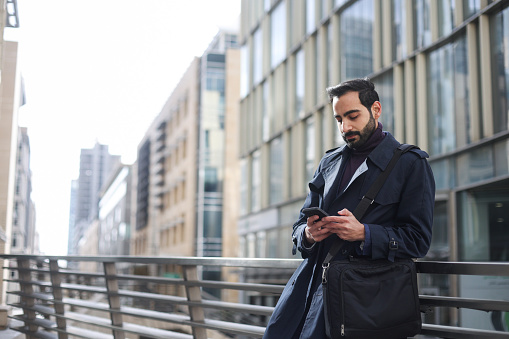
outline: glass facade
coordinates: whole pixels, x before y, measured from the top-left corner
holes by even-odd
[[[339,34],[341,43],[341,81],[349,79],[363,77],[373,72],[373,23],[374,19],[373,12],[373,0],[361,0],[356,2],[341,13],[340,18],[341,25]]]
[[[305,84],[305,62],[304,64],[305,58],[304,52],[301,48],[295,55],[295,108],[296,118],[297,118],[304,113],[304,106]]]
[[[394,102],[393,79],[393,73],[394,72],[390,71],[378,77],[372,79],[379,95],[380,101],[382,104],[382,114],[380,120],[383,126],[383,130],[388,131],[394,134]]]
[[[414,0],[414,17],[415,35],[414,39],[415,43],[415,48],[418,49],[425,47],[431,44],[431,33],[430,10],[430,0]]]
[[[271,17],[271,67],[274,68],[285,59],[286,55],[286,9],[285,2],[283,1],[273,10]]]
[[[394,20],[392,24],[393,45],[392,43],[393,52],[392,54],[395,60],[403,59],[407,54],[406,34],[407,30],[406,15],[406,5],[409,3],[404,0],[393,0],[392,2],[393,16]]]
[[[428,59],[428,129],[430,145],[429,152],[433,155],[440,154],[451,151],[459,145],[464,145],[469,143],[470,118],[468,102],[468,64],[467,55],[466,37],[464,35],[450,43],[430,53]]]
[[[253,85],[255,86],[262,80],[263,70],[263,42],[262,29],[260,28],[253,34]]]
[[[493,90],[496,95],[494,95],[494,132],[508,131],[509,127],[509,71],[509,7],[492,17],[492,35],[493,40],[492,44],[493,68]]]
[[[283,177],[282,175],[283,171],[284,159],[283,146],[282,142],[281,137],[273,139],[270,145],[270,172],[268,181],[270,186],[269,189],[270,194],[269,199],[270,204],[276,204],[281,202],[283,197]]]
[[[261,21],[250,26],[239,40],[252,47],[250,57],[262,50],[267,64],[258,81],[252,80],[245,96],[241,97],[241,146],[242,198],[241,237],[246,254],[273,257],[291,257],[291,229],[308,191],[307,184],[325,150],[343,145],[344,141],[333,118],[325,87],[353,78],[368,77],[375,83],[383,109],[380,123],[401,142],[415,144],[429,154],[429,163],[434,173],[437,192],[431,249],[425,260],[495,261],[508,260],[509,217],[504,214],[509,202],[509,42],[509,1],[454,0],[349,0],[273,1]],[[448,295],[452,291],[480,296],[486,291],[476,291],[474,282],[466,278],[430,277],[422,275],[419,287],[428,295]],[[474,317],[463,311],[456,317],[438,309],[425,315],[426,323],[449,324],[453,321],[462,324],[472,322],[478,328],[494,329],[488,317]],[[278,27],[279,17],[287,26],[284,54],[274,42],[280,32],[258,32]],[[263,68],[260,56],[241,71],[248,76]],[[281,274],[281,281],[285,283],[288,277]],[[260,130],[260,136],[252,138]]]
[[[310,34],[315,30],[316,26],[316,15],[315,0],[306,0],[306,34]]]

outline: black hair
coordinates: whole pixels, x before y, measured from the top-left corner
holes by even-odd
[[[375,86],[368,77],[361,79],[354,79],[343,82],[338,85],[330,87],[326,89],[329,97],[329,102],[332,103],[334,97],[340,97],[345,94],[349,92],[359,92],[359,99],[362,105],[364,105],[371,113],[371,107],[375,101],[379,101],[379,97],[377,92],[375,90]]]

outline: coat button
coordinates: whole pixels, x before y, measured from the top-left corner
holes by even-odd
[[[348,250],[347,249],[343,249],[342,252],[343,256],[344,255],[348,254]]]

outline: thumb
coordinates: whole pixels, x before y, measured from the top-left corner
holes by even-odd
[[[347,209],[345,208],[340,211],[338,211],[338,215],[347,216],[349,216],[353,214]]]

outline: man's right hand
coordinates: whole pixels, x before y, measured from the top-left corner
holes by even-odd
[[[332,233],[324,226],[328,223],[323,221],[319,220],[319,216],[315,215],[308,218],[307,221],[307,226],[305,229],[305,235],[306,241],[310,244],[314,244],[315,242],[319,242],[323,240],[328,237]]]

